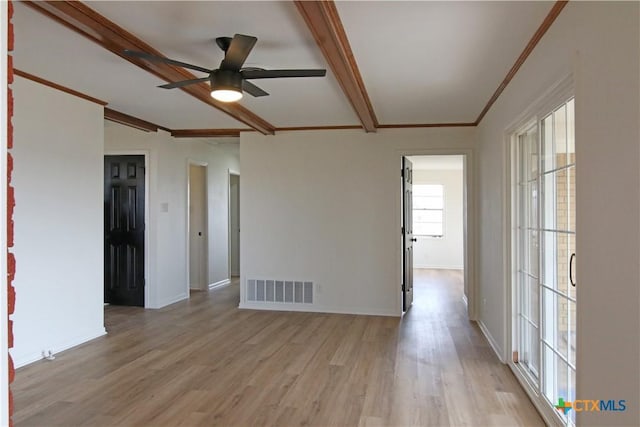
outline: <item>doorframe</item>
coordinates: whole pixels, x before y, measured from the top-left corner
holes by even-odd
[[[236,170],[232,169],[227,169],[227,226],[228,248],[228,280],[231,281],[232,274],[231,269],[231,202],[230,196],[231,194],[231,176],[234,175],[240,179],[240,172]],[[240,212],[238,212],[238,216],[240,217]],[[238,199],[238,204],[240,204],[239,201]]]
[[[209,201],[209,184],[208,180],[209,176],[208,166],[208,162],[206,162],[188,158],[186,167],[187,169],[187,175],[186,192],[187,196],[186,205],[186,268],[186,292],[187,298],[190,298],[191,283],[190,282],[190,270],[191,266],[190,261],[190,202],[191,198],[190,191],[190,178],[191,180],[190,165],[203,166],[205,169],[205,199],[206,236],[205,255],[206,262],[205,265],[205,277],[207,285],[209,285]]]
[[[477,257],[476,250],[476,200],[474,156],[474,150],[470,148],[435,148],[433,149],[408,149],[396,150],[396,162],[399,182],[401,183],[402,158],[413,156],[456,155],[463,155],[463,243],[464,285],[467,290],[466,300],[462,296],[467,308],[467,313],[469,320],[478,321],[478,299],[476,261]],[[397,184],[396,189],[396,208],[395,228],[399,235],[402,225],[402,186]],[[402,259],[403,255],[402,238],[397,238],[396,243],[396,276],[402,280]],[[402,316],[402,297],[401,286],[397,292],[396,307],[399,307],[398,313]]]
[[[149,166],[150,150],[104,150],[103,156],[126,155],[140,155],[144,156],[145,174],[145,189],[144,196],[145,200],[144,204],[145,208],[144,223],[144,266],[145,270],[144,275],[145,284],[144,288],[144,308],[148,308],[152,305],[150,299],[150,294],[151,282],[149,279],[149,265],[150,261],[149,252],[150,247],[149,242],[150,206],[149,200],[150,192],[150,170]],[[104,285],[101,297],[104,299]],[[103,187],[104,185],[104,176],[103,178]],[[104,239],[102,244],[104,248]]]

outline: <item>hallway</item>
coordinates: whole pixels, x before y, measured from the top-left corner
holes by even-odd
[[[190,299],[159,310],[110,306],[104,311],[109,335],[57,355],[55,362],[42,361],[18,370],[14,387],[16,426],[85,425],[97,426],[118,425],[351,425],[544,425],[510,370],[499,362],[476,325],[467,321],[461,297],[463,280],[458,272],[447,270],[415,270],[415,305],[403,319],[388,317],[238,310],[239,283],[210,292],[193,292]]]

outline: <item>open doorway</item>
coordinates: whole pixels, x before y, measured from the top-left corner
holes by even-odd
[[[207,177],[207,165],[204,163],[190,162],[188,176],[188,211],[189,215],[188,222],[188,266],[189,278],[188,282],[191,290],[208,290],[208,238]]]
[[[403,157],[403,308],[405,312],[411,308],[422,311],[437,312],[466,309],[462,302],[466,302],[465,281],[465,166],[465,157],[461,155],[422,155]]]
[[[230,278],[235,278],[240,276],[240,175],[229,170],[229,270]]]

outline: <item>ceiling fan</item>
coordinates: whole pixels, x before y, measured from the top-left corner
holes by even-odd
[[[242,68],[243,64],[257,41],[256,37],[236,33],[233,38],[227,37],[216,37],[216,43],[226,54],[218,69],[209,69],[195,65],[149,54],[125,49],[124,53],[129,56],[138,57],[150,61],[166,63],[201,72],[208,73],[207,77],[187,80],[160,85],[161,88],[170,89],[182,87],[188,85],[209,81],[211,86],[211,96],[218,101],[227,102],[234,102],[242,98],[244,91],[255,97],[265,96],[269,94],[247,80],[258,79],[292,77],[322,77],[326,75],[326,69],[290,69],[268,70],[252,67]]]

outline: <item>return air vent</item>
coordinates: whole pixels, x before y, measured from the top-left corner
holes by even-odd
[[[313,282],[307,281],[291,281],[260,279],[249,279],[247,282],[247,301],[252,302],[278,303],[299,304],[313,304]]]

